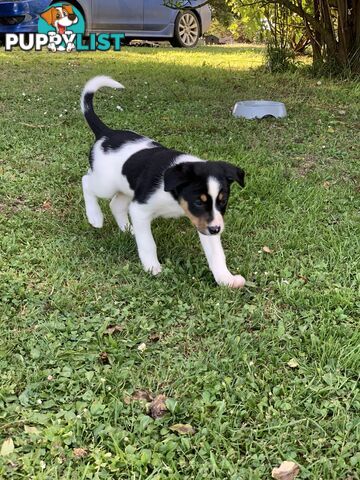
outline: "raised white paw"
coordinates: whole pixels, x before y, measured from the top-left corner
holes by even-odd
[[[246,282],[245,278],[240,275],[232,275],[222,279],[217,280],[218,284],[227,286],[231,288],[243,288]]]
[[[150,273],[155,276],[161,273],[162,269],[160,263],[154,263],[156,264],[145,266],[144,267],[145,271],[149,272]]]
[[[95,228],[102,228],[103,226],[103,222],[104,220],[103,215],[100,209],[98,210],[92,210],[87,212],[87,217],[90,224]]]

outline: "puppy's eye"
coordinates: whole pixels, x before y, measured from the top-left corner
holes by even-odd
[[[68,14],[65,10],[63,13],[64,16],[68,16]]]
[[[197,207],[202,207],[204,204],[203,200],[200,197],[199,199],[197,199],[194,201],[194,205]]]
[[[223,196],[218,198],[218,202],[220,206],[225,206],[227,202],[227,199]]]
[[[60,19],[61,17],[59,13],[56,14],[56,19]]]

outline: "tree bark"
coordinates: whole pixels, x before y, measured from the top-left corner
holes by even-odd
[[[313,64],[315,68],[323,64],[322,53],[322,38],[319,30],[311,31],[309,26],[307,24],[307,28],[311,36],[310,38],[311,40],[313,52]],[[314,16],[317,23],[320,23],[320,11],[319,0],[314,0],[313,9],[314,7]]]
[[[350,51],[350,58],[351,68],[354,73],[360,73],[360,0],[352,0],[351,5],[352,7],[349,22],[351,26]]]
[[[304,9],[302,0],[297,0],[296,4],[291,0],[268,0],[272,3],[277,1],[302,18],[311,40],[313,48],[313,59],[315,65],[323,62],[331,64],[332,62],[340,70],[350,69],[358,73],[360,69],[360,0],[314,0],[313,6],[314,10],[313,15]],[[335,31],[335,25],[339,27]],[[351,15],[348,14],[351,9]]]

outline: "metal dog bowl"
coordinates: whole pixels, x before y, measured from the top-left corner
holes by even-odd
[[[233,109],[233,116],[248,119],[260,119],[268,117],[283,118],[287,116],[285,105],[280,102],[267,101],[261,100],[259,101],[241,101],[236,103]]]

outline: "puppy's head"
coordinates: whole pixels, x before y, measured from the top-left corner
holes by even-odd
[[[67,27],[73,24],[77,23],[78,19],[71,5],[63,5],[63,7],[52,7],[47,10],[40,15],[48,24],[57,27]]]
[[[231,184],[235,181],[243,188],[244,182],[245,172],[241,169],[225,162],[184,162],[169,168],[164,175],[164,190],[171,193],[177,200],[190,220],[201,234],[208,235],[215,235],[221,233],[224,229],[224,215],[226,210],[229,197]]]

